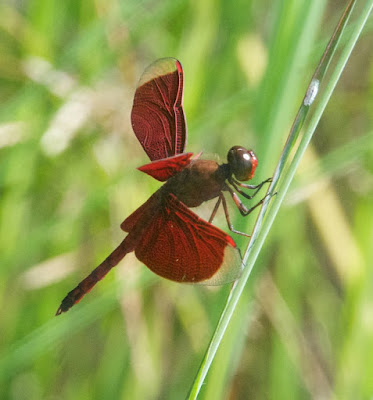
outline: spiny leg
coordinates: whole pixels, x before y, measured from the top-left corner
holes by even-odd
[[[232,179],[235,184],[241,187],[249,189],[254,189],[261,188],[265,183],[269,183],[272,182],[272,177],[269,178],[261,182],[260,184],[256,185],[252,185],[243,183],[233,178]]]
[[[230,220],[229,213],[227,205],[226,200],[223,193],[220,193],[218,200],[215,205],[211,215],[208,222],[211,223],[214,218],[221,203],[223,204],[223,207],[228,227],[233,233],[239,234],[245,236],[249,237],[251,236],[246,233],[243,232],[235,230]]]
[[[235,192],[228,186],[227,186],[232,198],[235,203],[241,214],[241,215],[246,216],[248,215],[259,206],[261,205],[268,196],[272,196],[269,193],[264,196],[260,201],[250,208],[248,209],[242,202]]]
[[[268,178],[268,179],[264,181],[257,185],[252,185],[244,184],[233,179],[232,179],[228,182],[234,187],[236,191],[248,199],[252,199],[260,190],[264,184],[272,181],[272,178]],[[248,189],[256,189],[255,192],[251,195],[249,195],[242,190],[238,186]]]
[[[211,215],[208,221],[209,223],[213,223],[212,222],[216,214],[222,200],[221,197],[221,196],[220,194],[217,202],[215,205]]]
[[[250,235],[246,233],[239,231],[235,229],[234,228],[230,220],[229,213],[227,205],[226,200],[223,193],[221,193],[219,197],[220,201],[222,202],[225,215],[228,226],[230,230],[234,233],[239,234],[243,236],[250,237]]]

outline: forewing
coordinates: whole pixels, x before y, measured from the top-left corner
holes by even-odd
[[[186,141],[186,125],[184,113],[182,105],[183,89],[183,70],[179,61],[173,58],[163,58],[150,65],[144,72],[140,80],[135,94],[131,117],[131,121],[133,129],[138,139],[148,156],[152,161],[173,156],[184,152]]]
[[[156,160],[150,163],[137,168],[139,170],[145,173],[162,182],[167,180],[174,175],[182,170],[188,165],[190,164],[193,153],[184,153],[179,155],[178,155],[164,159]]]
[[[157,274],[163,277],[174,281],[212,285],[218,285],[233,281],[239,277],[242,269],[242,263],[240,254],[232,238],[224,232],[200,218],[182,203],[174,195],[170,194],[162,201],[162,206],[158,208],[152,217],[147,227],[143,232],[136,246],[135,251],[136,257]]]

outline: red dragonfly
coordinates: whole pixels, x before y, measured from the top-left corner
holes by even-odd
[[[118,264],[127,253],[134,251],[137,258],[155,273],[165,278],[179,282],[218,285],[234,281],[239,277],[242,270],[242,262],[240,253],[233,239],[224,232],[211,224],[221,203],[222,203],[230,231],[243,234],[235,230],[230,222],[225,198],[223,192],[229,192],[243,217],[247,215],[264,201],[265,197],[249,209],[242,203],[236,192],[250,200],[270,178],[257,185],[250,185],[240,182],[252,179],[257,165],[257,159],[253,151],[237,146],[232,147],[227,154],[228,163],[220,165],[214,161],[199,159],[199,155],[193,158],[193,153],[184,153],[187,136],[186,124],[182,104],[184,75],[181,63],[173,58],[165,58],[156,61],[146,69],[140,80],[135,94],[131,117],[132,126],[136,136],[152,163],[137,168],[158,180],[166,183],[124,221],[121,225],[122,230],[129,233],[115,250],[74,289],[65,297],[57,311],[56,316],[67,311],[87,293],[114,267]],[[208,222],[199,217],[189,209],[213,198],[218,199]],[[245,193],[243,189],[255,190],[251,196]]]

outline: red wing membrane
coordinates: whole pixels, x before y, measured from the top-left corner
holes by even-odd
[[[184,153],[179,155],[178,155],[164,159],[157,160],[150,163],[137,168],[139,170],[145,173],[162,182],[167,180],[178,172],[182,170],[188,165],[190,164],[190,160],[194,153]]]
[[[163,206],[155,209],[153,215],[135,248],[136,257],[157,274],[171,280],[182,282],[198,283],[212,285],[220,285],[237,279],[241,272],[242,261],[238,250],[232,238],[222,231],[203,220],[191,211],[173,195],[169,194],[163,201]]]
[[[173,156],[184,152],[186,140],[186,126],[184,113],[182,105],[183,89],[183,72],[182,67],[179,61],[173,58],[165,58],[156,61],[147,68],[140,79],[135,95],[131,116],[132,127],[139,141],[147,154],[152,161]]]

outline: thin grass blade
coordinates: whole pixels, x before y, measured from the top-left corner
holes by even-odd
[[[344,47],[340,54],[326,85],[322,85],[328,67],[355,5],[356,1],[349,2],[335,29],[319,63],[314,73],[296,117],[274,174],[273,181],[267,192],[273,194],[277,189],[277,195],[273,198],[267,198],[259,214],[253,231],[252,238],[245,253],[244,260],[246,266],[242,278],[234,284],[231,291],[215,331],[188,396],[187,399],[196,399],[209,369],[222,340],[225,332],[250,275],[254,264],[292,180],[298,165],[309,143],[324,110],[358,39],[373,7],[373,0],[369,0],[361,10],[349,33],[350,37],[346,39]],[[301,132],[308,112],[320,90],[322,93],[305,129]]]

